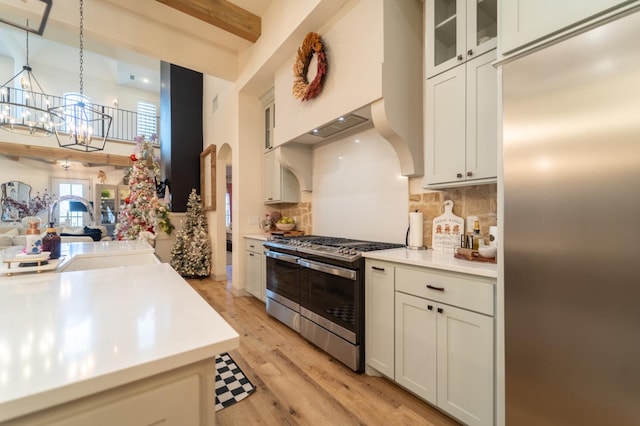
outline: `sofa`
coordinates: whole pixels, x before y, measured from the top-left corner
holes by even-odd
[[[69,226],[61,225],[55,227],[57,234],[61,236],[61,242],[83,242],[106,241],[112,240],[112,237],[108,235],[107,227],[103,226]],[[19,226],[5,225],[0,225],[0,250],[14,246],[26,246],[26,237],[27,227],[22,226],[19,222]],[[46,233],[47,227],[43,223],[39,229],[43,237]]]

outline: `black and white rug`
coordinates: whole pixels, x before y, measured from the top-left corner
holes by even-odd
[[[216,356],[216,366],[215,389],[216,398],[215,403],[215,411],[218,411],[244,399],[253,392],[255,388],[227,352],[223,354]]]

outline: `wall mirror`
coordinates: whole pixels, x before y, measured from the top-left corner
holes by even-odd
[[[30,198],[31,186],[25,183],[18,181],[11,181],[0,184],[0,189],[2,194],[1,197],[2,215],[1,217],[2,221],[17,221],[24,217],[29,204]]]
[[[216,145],[209,145],[204,151],[200,153],[200,193],[203,210],[216,210]]]

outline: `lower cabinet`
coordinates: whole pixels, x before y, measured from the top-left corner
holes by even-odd
[[[493,425],[494,421],[494,309],[495,279],[367,259],[365,288],[366,310],[366,356],[367,372],[377,371],[453,417],[469,425]]]
[[[245,254],[246,258],[245,265],[245,287],[246,291],[255,297],[265,302],[266,294],[266,260],[263,253],[263,246],[261,240],[250,238],[245,238]]]
[[[395,370],[394,359],[395,355],[393,343],[394,337],[394,307],[393,303],[394,293],[394,265],[384,262],[367,260],[366,264],[365,291],[365,352],[366,364],[389,378],[393,379]]]
[[[402,293],[396,292],[395,306],[396,318],[395,353],[396,359],[395,372],[396,382],[455,417],[470,425],[493,425],[493,383],[494,379],[493,356],[493,318],[465,310]]]

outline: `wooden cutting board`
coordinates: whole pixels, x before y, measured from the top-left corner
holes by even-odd
[[[454,203],[450,200],[444,202],[444,213],[433,219],[432,238],[432,250],[450,253],[455,253],[456,248],[461,247],[461,238],[464,233],[464,219],[452,213]]]

